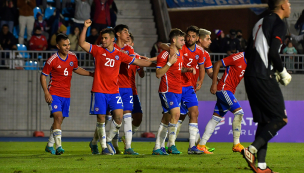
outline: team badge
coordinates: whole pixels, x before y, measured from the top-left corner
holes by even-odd
[[[237,100],[236,99],[232,100],[236,103],[237,103]]]
[[[54,105],[54,109],[57,109],[59,107],[56,105]]]
[[[129,51],[125,51],[126,52],[129,56]]]
[[[199,55],[197,55],[195,57],[197,61],[199,59]]]
[[[71,60],[70,65],[71,66],[73,66],[73,62]]]
[[[119,56],[117,54],[115,57],[116,60],[119,60]]]
[[[173,102],[170,102],[170,106],[174,105],[173,104]]]
[[[97,113],[99,110],[99,108],[96,107],[95,110]]]

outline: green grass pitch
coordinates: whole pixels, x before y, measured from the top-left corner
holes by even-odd
[[[99,155],[92,155],[88,146],[89,142],[63,142],[63,147],[66,152],[62,155],[52,155],[44,151],[46,142],[0,142],[0,172],[19,172],[68,172],[72,173],[79,172],[100,172],[110,173],[115,172],[121,173],[136,172],[150,173],[173,172],[189,172],[212,173],[249,173],[253,172],[248,167],[245,160],[242,157],[240,153],[232,153],[232,143],[208,143],[208,146],[216,149],[213,155],[187,155],[188,142],[178,142],[176,145],[179,150],[183,152],[181,155],[157,156],[151,155],[154,142],[133,142],[132,146],[136,152],[142,154],[138,156],[120,155],[109,156]],[[304,160],[303,153],[304,143],[270,143],[268,147],[268,151],[266,159],[267,164],[275,171],[282,173],[291,173],[304,172]],[[246,147],[250,143],[241,143]],[[121,148],[124,146],[120,143]]]

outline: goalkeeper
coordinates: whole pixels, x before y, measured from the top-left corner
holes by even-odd
[[[272,172],[270,168],[267,166],[265,161],[268,141],[270,141],[277,133],[277,132],[287,124],[287,116],[285,108],[284,99],[278,82],[285,86],[289,84],[291,80],[291,76],[283,66],[278,52],[282,43],[282,41],[286,33],[286,27],[283,19],[289,17],[290,13],[290,5],[288,0],[272,0],[268,2],[269,8],[272,12],[271,14],[259,20],[255,25],[245,54],[247,60],[247,68],[244,76],[245,86],[252,112],[254,122],[258,123],[254,142],[247,148],[243,149],[243,155],[251,169],[255,172]],[[259,161],[256,167],[256,159]]]

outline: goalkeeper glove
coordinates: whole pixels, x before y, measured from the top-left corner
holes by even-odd
[[[282,72],[280,72],[276,71],[275,74],[276,80],[281,83],[281,84],[285,86],[289,84],[290,83],[292,78],[290,74],[287,72],[285,67],[284,67]]]

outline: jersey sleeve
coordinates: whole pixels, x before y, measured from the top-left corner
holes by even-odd
[[[131,65],[135,60],[135,57],[133,57],[121,52],[119,52],[119,55],[121,62]]]
[[[201,50],[200,56],[199,54],[198,65],[203,65],[205,62],[205,60],[203,52]]]
[[[97,57],[98,53],[98,48],[100,48],[96,45],[94,45],[90,44],[90,48],[89,53],[93,55],[93,57]]]
[[[205,69],[209,69],[213,67],[210,56],[208,52],[205,52],[204,55],[204,61],[205,59],[204,65]]]
[[[128,46],[129,56],[134,56],[135,58],[136,55],[133,48],[134,47]]]
[[[244,56],[243,58],[238,58],[240,57],[234,58],[236,57],[236,54],[233,54],[229,56],[225,58],[224,58],[221,60],[224,67],[231,66],[235,66],[233,65],[239,64],[237,63],[244,60]],[[237,55],[240,55],[239,52]]]
[[[48,60],[45,64],[43,68],[42,73],[43,75],[48,76],[50,73],[52,68],[52,64],[53,60],[52,62],[49,58]]]
[[[161,68],[165,66],[168,61],[169,52],[165,51],[164,51],[158,55],[157,58],[157,63],[156,67],[159,68]]]
[[[272,38],[274,38],[280,40],[281,44],[283,44],[283,39],[286,33],[286,29],[283,29],[287,27],[285,26],[284,22],[280,22],[280,23],[272,28],[274,29],[273,32]]]
[[[75,57],[75,59],[74,63],[75,61],[74,65],[73,70],[77,70],[79,66],[78,65],[78,60],[76,54]]]

